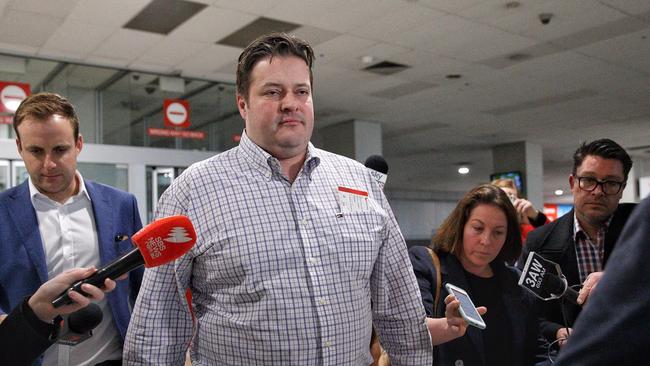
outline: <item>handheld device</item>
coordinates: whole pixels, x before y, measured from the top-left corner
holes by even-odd
[[[471,299],[466,291],[461,288],[449,283],[445,283],[445,287],[449,293],[459,300],[460,304],[459,311],[462,317],[467,323],[480,329],[485,329],[486,325],[476,308]]]

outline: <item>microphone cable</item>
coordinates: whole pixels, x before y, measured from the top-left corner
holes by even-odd
[[[566,329],[567,337],[559,338],[548,344],[547,349],[547,358],[551,364],[555,363],[552,357],[551,353],[552,347],[556,344],[558,344],[558,356],[560,351],[559,343],[562,341],[567,341],[572,331],[569,330],[568,322],[567,317],[564,306],[566,299],[562,296],[560,299],[560,307],[564,325],[564,329]],[[569,286],[569,288],[576,289],[579,291],[582,285],[579,284],[575,285]]]

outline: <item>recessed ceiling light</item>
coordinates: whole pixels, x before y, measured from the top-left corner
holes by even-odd
[[[372,56],[370,55],[366,55],[361,57],[361,61],[365,64],[371,64],[376,59]]]
[[[470,171],[470,169],[468,165],[466,164],[461,164],[458,169],[458,173],[462,175],[467,175]]]
[[[558,189],[554,191],[554,193],[556,196],[560,196],[564,194],[563,190],[559,189]]]

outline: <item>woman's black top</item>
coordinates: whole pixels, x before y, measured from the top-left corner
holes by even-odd
[[[484,344],[485,346],[485,356],[487,365],[496,365],[513,366],[512,353],[512,327],[502,299],[502,290],[498,280],[494,276],[489,278],[479,277],[465,271],[466,278],[469,284],[472,300],[476,306],[485,306],[488,310],[486,314],[482,316],[486,324],[486,329],[482,330]]]

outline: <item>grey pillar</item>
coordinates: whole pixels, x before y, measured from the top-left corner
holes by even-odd
[[[371,155],[382,155],[382,133],[381,124],[372,122],[357,120],[352,120],[333,125],[320,129],[318,133],[322,144],[322,148],[329,151],[352,158],[362,163]]]
[[[539,210],[543,210],[543,165],[542,148],[538,145],[524,141],[506,144],[498,145],[493,148],[493,163],[494,173],[500,173],[512,171],[517,171],[521,172],[523,180],[525,197]]]

